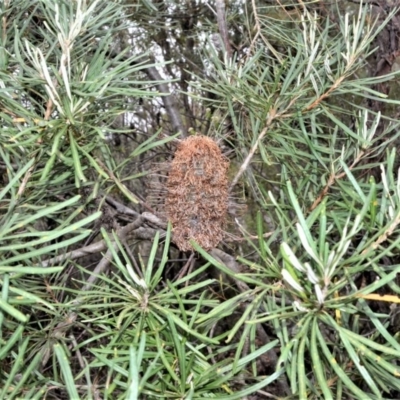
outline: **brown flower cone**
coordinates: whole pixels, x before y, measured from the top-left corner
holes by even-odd
[[[230,163],[222,154],[217,144],[213,139],[203,136],[192,136],[182,141],[178,147],[170,167],[168,178],[166,185],[167,193],[165,204],[166,215],[173,225],[173,240],[181,251],[193,250],[189,240],[193,239],[206,250],[216,247],[223,238],[227,218],[228,200],[228,188],[227,171]]]

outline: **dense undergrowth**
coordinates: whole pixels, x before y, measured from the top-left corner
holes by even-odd
[[[111,138],[132,135],[132,126],[118,122],[121,115],[132,115],[142,102],[155,103],[171,95],[159,89],[168,85],[154,78],[154,68],[164,67],[145,54],[136,55],[135,39],[141,39],[141,27],[130,23],[129,7],[118,1],[17,1],[1,3],[0,112],[0,399],[256,399],[273,398],[302,399],[394,399],[400,397],[399,285],[400,215],[400,187],[397,150],[399,125],[395,117],[378,111],[375,104],[400,104],[377,89],[388,81],[397,86],[397,73],[369,77],[366,71],[376,37],[396,13],[395,9],[385,20],[364,5],[343,14],[332,5],[333,19],[309,5],[243,7],[249,34],[244,52],[231,54],[209,42],[201,49],[206,75],[193,77],[186,92],[204,113],[212,113],[206,134],[220,140],[231,160],[231,190],[249,202],[248,212],[233,219],[237,232],[218,247],[207,252],[192,240],[196,253],[180,253],[173,242],[174,228],[161,221],[145,201],[145,178],[151,167],[141,157],[164,157],[185,132],[167,132],[168,107],[158,129],[147,134],[136,132],[122,159]],[[116,50],[117,37],[133,29],[132,48]],[[137,3],[135,11],[152,10],[152,2]]]

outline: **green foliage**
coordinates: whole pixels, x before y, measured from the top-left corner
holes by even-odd
[[[123,9],[116,2],[109,2],[105,7],[100,1],[75,3],[68,1],[55,2],[42,0],[33,2],[28,10],[14,3],[8,7],[3,4],[4,12],[14,23],[13,29],[8,29],[2,39],[4,48],[10,52],[0,76],[7,88],[2,93],[3,108],[1,114],[7,127],[0,138],[1,145],[18,160],[34,159],[35,167],[33,177],[39,185],[53,186],[63,184],[70,179],[77,188],[95,176],[108,179],[107,168],[112,170],[115,166],[106,147],[102,145],[107,134],[113,131],[112,124],[116,117],[125,112],[127,108],[122,99],[129,96],[137,97],[158,95],[155,91],[137,80],[138,73],[150,64],[140,63],[140,57],[130,57],[126,55],[127,51],[118,51],[112,47],[117,33],[128,28],[123,19]],[[100,155],[105,159],[106,168],[97,162]],[[31,11],[27,20],[23,17],[27,11]],[[36,24],[37,30],[25,28]],[[23,152],[18,152],[18,146],[23,146]]]
[[[394,398],[400,394],[400,343],[395,314],[398,301],[400,197],[397,154],[398,122],[377,110],[373,103],[399,104],[377,89],[397,74],[371,77],[364,70],[377,36],[397,10],[378,24],[364,5],[353,16],[333,10],[334,20],[311,5],[292,6],[289,13],[282,7],[232,4],[232,21],[241,18],[249,33],[243,33],[244,50],[239,48],[232,59],[210,42],[203,47],[204,32],[196,42],[194,55],[179,49],[197,36],[177,37],[187,29],[174,23],[168,49],[165,20],[184,3],[99,1],[23,0],[0,3],[3,27],[0,36],[0,365],[0,399],[39,398],[103,399],[244,399],[251,395],[298,399]],[[155,65],[144,54],[134,55],[143,45],[144,28],[149,37],[156,37],[165,55],[172,51],[176,60],[185,54],[187,63],[204,60],[203,74],[187,76],[177,61],[167,65],[170,77],[179,76],[185,106],[196,103],[185,116],[188,121],[203,119],[233,149],[232,164],[236,167],[232,187],[241,181],[255,220],[252,226],[239,225],[248,243],[231,244],[228,260],[193,243],[199,257],[195,265],[184,259],[190,271],[185,275],[172,243],[173,228],[147,218],[143,210],[150,211],[141,190],[134,191],[131,184],[147,173],[142,156],[154,157],[156,148],[167,148],[178,136],[168,134],[164,124],[135,135],[134,148],[123,149],[127,159],[119,161],[109,138],[131,134],[132,127],[117,123],[125,115],[138,116],[135,107],[154,107],[167,93],[159,93],[164,81],[145,78]],[[120,219],[103,205],[111,192],[129,212]],[[94,270],[80,252],[99,256]],[[151,236],[150,250],[141,252],[139,245],[145,246],[143,231]],[[210,34],[216,30],[205,14],[202,27]],[[128,232],[127,227],[137,224],[137,229]],[[207,126],[203,121],[191,127]]]
[[[398,246],[399,237],[388,237],[398,223],[399,194],[393,171],[386,169],[378,186],[373,181],[361,188],[355,180],[349,179],[342,182],[349,189],[341,191],[341,204],[328,197],[312,212],[305,215],[294,195],[292,186],[289,180],[278,202],[270,192],[274,213],[280,214],[281,228],[286,233],[277,255],[271,254],[268,242],[262,243],[264,254],[259,253],[265,264],[273,263],[283,280],[278,302],[274,295],[264,300],[270,315],[259,315],[251,323],[271,321],[279,335],[283,352],[278,363],[286,365],[292,391],[304,399],[323,394],[324,398],[335,398],[341,391],[355,398],[381,398],[381,393],[399,389],[400,382],[397,363],[400,349],[398,338],[391,336],[390,314],[374,313],[366,300],[371,293],[380,293],[381,287],[399,294],[400,290],[395,279],[400,270],[400,265],[394,264],[383,268],[384,259]],[[360,288],[355,284],[359,274],[374,271],[380,279]],[[390,216],[381,211],[375,212],[374,208],[386,202],[389,196],[394,213]],[[288,202],[296,213],[294,220],[284,219]],[[393,301],[393,296],[379,296],[375,299],[383,301]],[[388,155],[388,164],[393,166],[394,152]],[[257,267],[262,280],[264,267],[262,263]],[[311,372],[307,365],[312,360]],[[290,319],[291,327],[286,326]]]
[[[249,385],[245,390],[232,394],[231,383],[244,367],[277,344],[276,340],[243,357],[237,352],[238,361],[233,365],[230,358],[221,357],[225,353],[235,349],[231,346],[222,349],[220,344],[226,338],[227,332],[213,337],[211,330],[221,318],[221,314],[212,311],[219,303],[211,298],[207,289],[214,281],[210,279],[191,284],[209,266],[206,264],[187,276],[174,282],[166,282],[163,289],[159,288],[161,274],[166,264],[169,246],[170,230],[168,230],[160,263],[155,263],[155,255],[159,246],[159,236],[155,237],[149,259],[146,265],[142,263],[138,272],[133,271],[126,254],[123,259],[115,253],[115,272],[111,278],[102,277],[96,288],[83,296],[76,310],[80,315],[79,320],[91,320],[91,328],[96,334],[90,336],[79,344],[78,349],[88,348],[95,357],[87,366],[90,376],[95,376],[99,371],[108,370],[107,380],[111,382],[104,393],[107,398],[125,398],[125,394],[131,398],[140,398],[145,395],[154,398],[202,398],[239,399],[274,380],[280,375],[281,371],[264,378],[254,385]],[[221,360],[213,363],[205,351]],[[108,343],[100,348],[89,344],[96,342]],[[75,379],[83,377],[83,370]]]
[[[239,257],[239,261],[250,267],[249,273],[234,276],[255,286],[254,292],[262,291],[263,297],[247,307],[247,316],[242,322],[250,325],[271,324],[280,341],[281,355],[276,368],[284,368],[293,395],[300,399],[313,398],[393,398],[400,388],[399,364],[400,348],[398,334],[394,335],[392,310],[384,304],[398,304],[399,287],[396,278],[400,270],[398,260],[399,238],[396,232],[399,222],[399,198],[396,151],[387,149],[398,137],[398,123],[366,109],[367,99],[398,103],[373,89],[374,85],[395,77],[360,78],[373,39],[383,27],[366,24],[368,9],[361,7],[353,22],[347,15],[340,22],[340,32],[335,36],[336,29],[327,22],[322,27],[315,14],[305,11],[301,18],[301,29],[287,30],[287,21],[271,23],[267,16],[260,17],[260,25],[273,28],[258,31],[271,42],[286,43],[290,49],[275,57],[267,55],[265,43],[254,45],[254,51],[238,67],[222,62],[210,46],[211,56],[214,61],[214,85],[202,80],[201,85],[222,98],[218,106],[232,122],[235,132],[228,139],[243,161],[235,180],[240,177],[244,165],[252,193],[262,210],[257,219],[259,243],[252,246],[261,262]],[[271,178],[262,168],[273,163],[279,164],[281,181],[269,190]],[[273,221],[273,231],[268,240],[264,239],[264,220]],[[369,276],[376,276],[376,280],[360,288],[360,281]],[[209,262],[222,269],[218,262],[208,257]],[[367,299],[379,300],[381,306],[371,303]],[[379,181],[374,178],[380,168]],[[276,242],[281,242],[278,252]]]

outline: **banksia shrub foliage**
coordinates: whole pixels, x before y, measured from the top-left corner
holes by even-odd
[[[166,186],[167,190],[165,205],[166,216],[171,221],[173,228],[173,240],[181,251],[193,250],[189,240],[193,239],[206,250],[214,249],[222,239],[227,218],[228,198],[228,186],[227,171],[230,163],[222,154],[216,142],[211,138],[203,136],[193,136],[184,140],[179,144],[170,168]]]

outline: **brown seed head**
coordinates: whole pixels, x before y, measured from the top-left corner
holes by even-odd
[[[203,136],[193,136],[184,140],[179,144],[170,168],[166,185],[167,193],[165,204],[166,215],[173,225],[173,240],[181,251],[193,250],[188,240],[193,239],[206,250],[214,249],[222,239],[227,218],[228,200],[228,188],[227,171],[230,163],[222,154],[216,142],[211,138]]]

